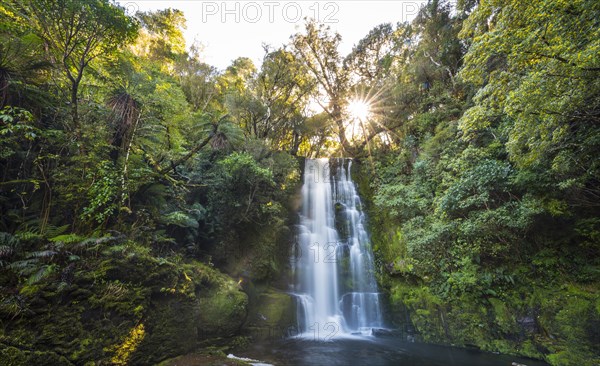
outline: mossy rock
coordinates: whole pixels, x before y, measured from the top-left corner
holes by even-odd
[[[200,312],[198,326],[200,339],[207,339],[219,337],[230,337],[235,335],[241,328],[246,319],[247,313],[248,298],[246,294],[241,291],[233,280],[229,279],[220,286],[203,293],[201,292],[198,301]]]
[[[334,206],[334,224],[339,236],[341,241],[347,241],[350,236],[350,219],[348,211],[346,206],[342,203],[336,202]]]
[[[77,270],[72,284],[59,289],[56,283],[40,283],[39,289],[25,297],[27,312],[3,323],[0,341],[9,346],[0,347],[0,365],[29,365],[46,364],[57,365],[109,363],[139,365],[153,364],[167,358],[191,352],[197,347],[200,333],[207,329],[212,337],[230,337],[239,330],[246,317],[247,296],[239,290],[235,281],[215,269],[197,262],[180,264],[142,254],[112,259],[101,258],[90,268]]]
[[[42,365],[65,366],[72,366],[73,364],[64,357],[53,352],[49,352],[29,350],[22,350],[11,346],[7,346],[0,344],[0,366]]]
[[[272,288],[270,288],[259,295],[258,299],[253,311],[249,316],[247,332],[252,338],[263,340],[269,338],[281,338],[294,331],[296,324],[296,310],[293,298],[289,295]]]
[[[150,308],[147,312],[147,320],[145,326],[146,335],[131,357],[130,363],[136,365],[147,365],[166,358],[191,352],[196,348],[198,337],[198,327],[200,308],[195,300],[180,296],[162,295],[152,299]]]

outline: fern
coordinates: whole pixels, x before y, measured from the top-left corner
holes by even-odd
[[[42,238],[42,236],[39,232],[31,231],[24,231],[16,233],[16,237],[24,241],[28,241],[40,239]]]
[[[16,251],[19,245],[19,239],[15,237],[8,233],[0,232],[0,267],[3,267],[5,263],[4,259],[10,258]]]
[[[184,227],[198,228],[198,221],[195,220],[187,214],[181,211],[176,211],[165,215],[161,220],[164,224],[171,225],[175,225],[180,227]]]
[[[43,233],[45,237],[50,238],[55,238],[65,233],[68,229],[70,225],[69,224],[57,227],[52,225],[48,225]]]
[[[14,248],[11,246],[4,245],[0,245],[0,258],[6,258],[11,256],[14,252]]]
[[[31,274],[38,268],[37,265],[40,261],[36,258],[30,259],[20,260],[11,263],[6,267],[17,272],[21,276],[27,276]]]
[[[4,232],[0,232],[0,245],[5,246],[14,246],[18,245],[18,238],[17,238],[9,233]]]
[[[22,297],[18,295],[11,295],[4,297],[0,303],[0,314],[2,314],[13,319],[19,315],[23,312],[27,310],[25,303]]]
[[[67,244],[72,244],[78,242],[79,242],[84,238],[76,234],[73,233],[69,234],[62,234],[57,236],[51,237],[49,237],[49,241],[54,242],[61,242]]]
[[[112,246],[102,251],[102,254],[109,256],[115,253],[124,253],[127,248],[127,246],[123,244],[119,245]]]
[[[32,241],[37,240],[42,238],[43,236],[41,232],[40,225],[41,221],[40,221],[39,217],[31,217],[23,222],[19,227],[15,234],[16,237],[23,241]]]
[[[73,247],[77,249],[82,249],[86,248],[95,247],[102,244],[114,242],[120,242],[125,237],[119,236],[121,237],[106,236],[105,237],[95,238],[88,238],[80,242]]]
[[[50,258],[57,254],[57,252],[56,251],[48,250],[45,250],[41,251],[29,252],[26,257],[29,258]]]
[[[57,268],[57,264],[53,264],[51,265],[45,265],[41,267],[34,273],[28,278],[27,283],[29,285],[35,284],[46,278],[50,276],[55,272]]]

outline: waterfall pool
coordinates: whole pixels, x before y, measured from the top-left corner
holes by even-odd
[[[399,338],[357,337],[334,338],[329,341],[317,341],[300,338],[292,338],[255,343],[246,350],[238,352],[240,356],[246,357],[276,366],[288,365],[293,366],[327,366],[332,365],[349,366],[354,365],[377,366],[514,366],[540,366],[549,364],[542,361],[513,356],[489,353],[468,349],[409,342]]]

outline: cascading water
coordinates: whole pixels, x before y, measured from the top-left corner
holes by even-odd
[[[372,329],[382,327],[382,318],[376,281],[374,277],[374,266],[369,237],[364,227],[364,216],[361,206],[361,202],[351,177],[352,159],[307,159],[305,164],[304,181],[302,189],[302,205],[298,230],[298,239],[292,260],[295,282],[293,290],[298,304],[298,323],[301,334],[310,337],[326,340],[344,334],[370,334]]]

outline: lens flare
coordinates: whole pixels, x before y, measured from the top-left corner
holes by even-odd
[[[357,99],[349,101],[348,110],[350,115],[352,119],[356,119],[362,121],[368,119],[371,113],[371,107],[366,101]]]

